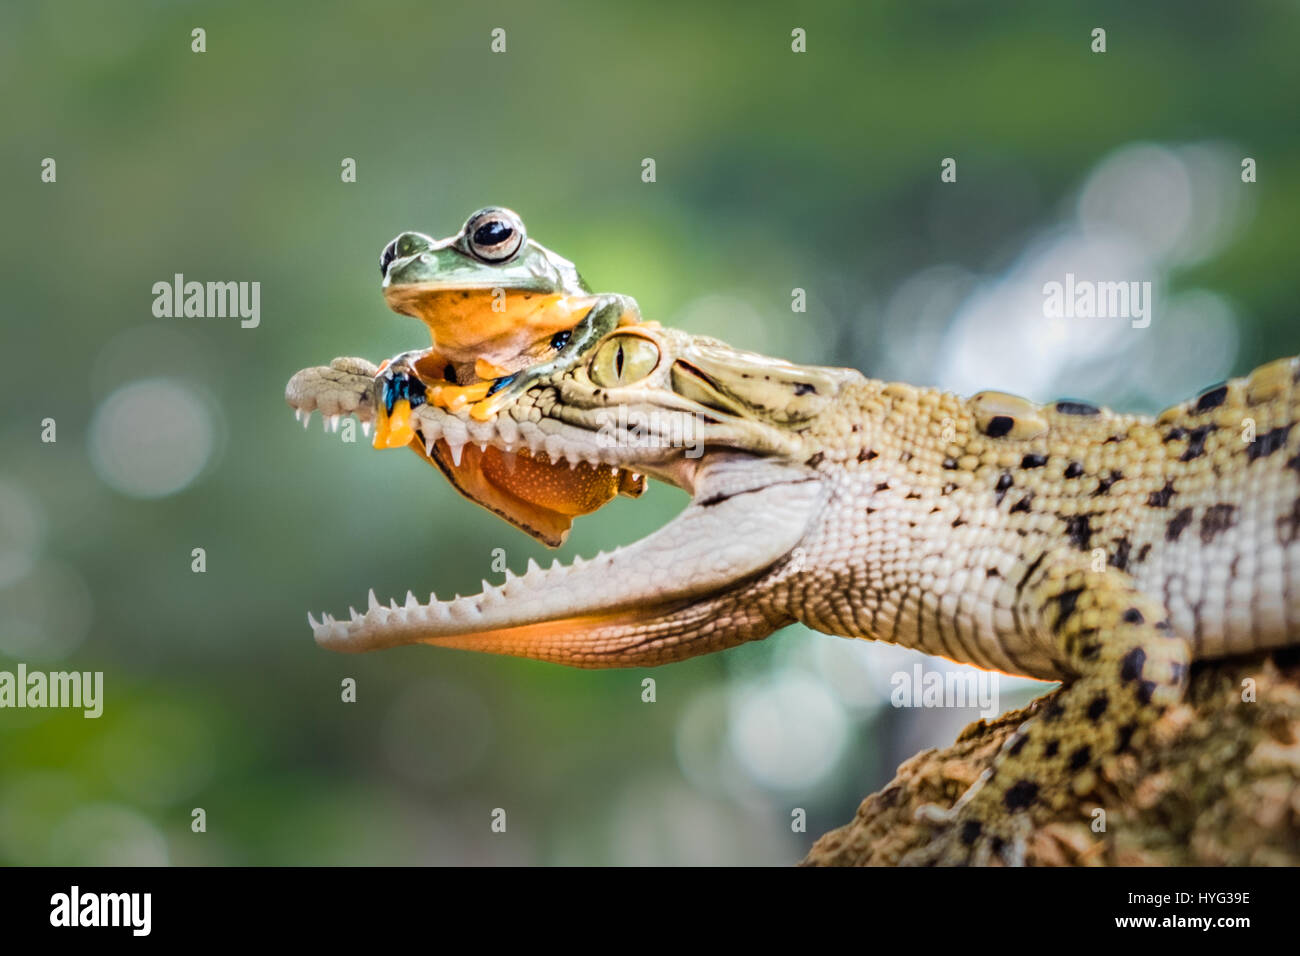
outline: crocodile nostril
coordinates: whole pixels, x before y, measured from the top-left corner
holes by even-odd
[[[397,248],[398,240],[394,239],[385,246],[381,253],[380,266],[381,276],[386,276],[388,268],[391,263],[397,256]]]

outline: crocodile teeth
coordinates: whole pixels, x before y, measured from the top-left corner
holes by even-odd
[[[449,443],[456,442],[463,444],[470,438],[464,421],[456,418],[447,418],[442,424],[442,428],[443,436]]]
[[[462,599],[458,596],[448,607],[449,614],[453,620],[464,622],[468,622],[478,617],[479,611],[473,602],[467,599]]]
[[[374,589],[370,588],[368,595],[368,606],[367,610],[370,611],[380,610],[381,606],[377,600]]]
[[[454,441],[447,437],[446,439],[454,465],[459,466],[461,463],[464,445],[464,443],[459,441]]]
[[[408,592],[405,603],[405,609],[408,611],[412,611],[419,608],[419,602],[418,600],[412,591],[408,590]]]
[[[508,450],[519,439],[519,429],[515,421],[507,416],[498,416],[496,423],[497,434],[504,442]]]
[[[311,418],[313,413],[309,411],[303,414],[302,422],[305,429],[309,426]]]

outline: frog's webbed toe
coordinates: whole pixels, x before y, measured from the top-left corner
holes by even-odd
[[[483,381],[464,386],[449,384],[433,385],[429,390],[429,400],[432,405],[445,408],[455,413],[467,405],[477,405],[491,393],[495,381]]]
[[[379,383],[379,406],[376,417],[376,427],[373,443],[376,448],[394,448],[405,447],[416,438],[414,427],[411,422],[411,410],[429,401],[430,390],[416,370],[416,363],[430,355],[430,350],[417,350],[403,353],[385,362],[380,368],[376,376]]]

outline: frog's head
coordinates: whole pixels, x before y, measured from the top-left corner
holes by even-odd
[[[589,290],[572,263],[527,237],[524,223],[515,212],[501,207],[487,207],[472,214],[458,233],[440,241],[418,232],[403,232],[384,247],[380,260],[383,293],[391,309],[433,323],[453,325],[461,319],[474,318],[508,293],[512,302],[521,305],[545,297],[589,294]]]

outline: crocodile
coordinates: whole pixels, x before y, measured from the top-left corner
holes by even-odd
[[[933,836],[901,862],[928,865],[1022,863],[1030,821],[1063,804],[1071,787],[1115,755],[1152,746],[1150,728],[1183,697],[1191,662],[1294,645],[1300,628],[1300,358],[1280,359],[1151,416],[1124,414],[1075,400],[1040,404],[993,390],[965,398],[944,391],[871,379],[854,370],[791,364],[670,328],[629,327],[608,333],[583,360],[537,380],[490,421],[421,406],[414,424],[427,447],[473,444],[546,462],[548,466],[631,469],[687,490],[692,500],[677,518],[646,538],[591,559],[529,569],[475,595],[382,605],[371,590],[368,610],[345,619],[307,617],[320,646],[349,653],[416,643],[521,656],[582,667],[656,666],[760,639],[795,621],[831,635],[887,641],[995,671],[1064,683],[1062,689],[1010,734],[994,760],[950,808],[928,805],[919,812]],[[374,365],[348,358],[297,373],[285,396],[300,413],[374,415]]]

